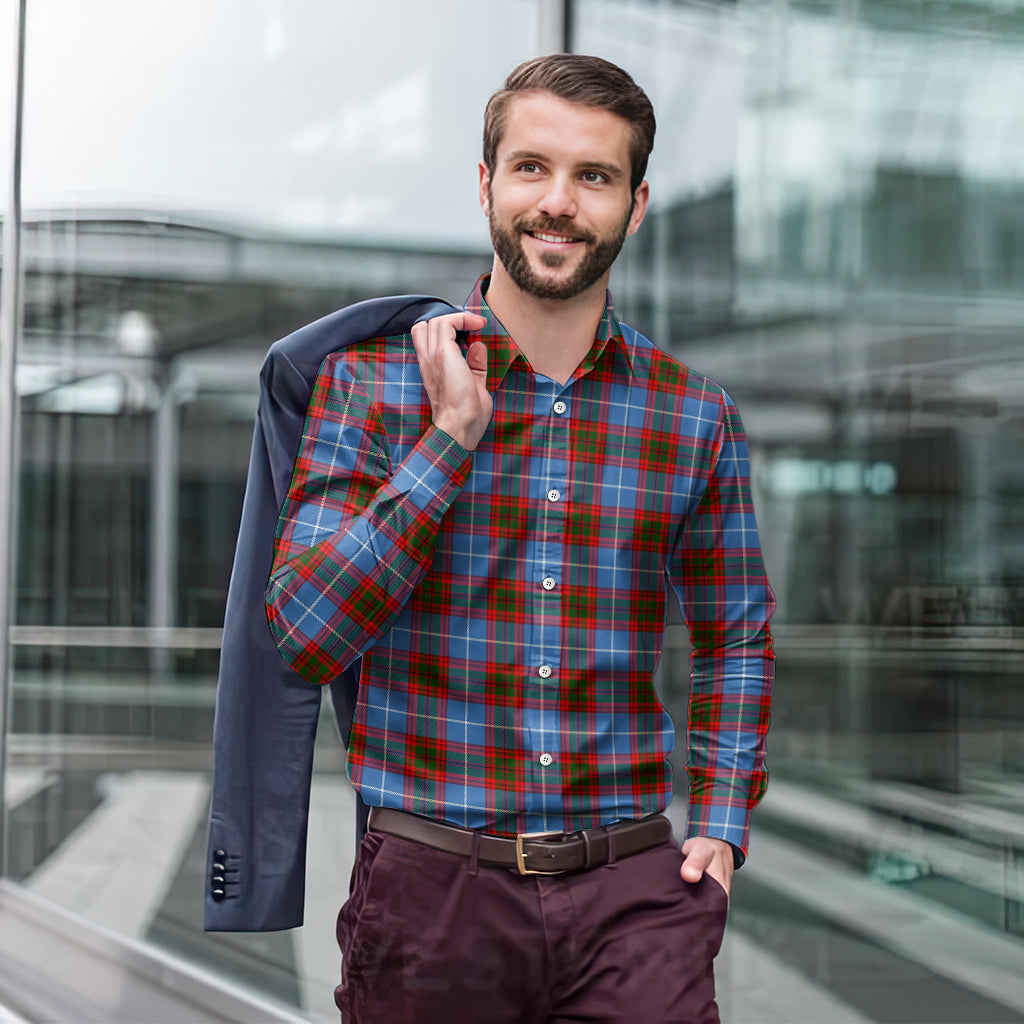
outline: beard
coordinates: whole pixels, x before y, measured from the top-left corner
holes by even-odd
[[[493,197],[489,195],[489,228],[494,251],[510,278],[520,290],[536,298],[566,300],[576,297],[600,280],[615,260],[625,240],[632,206],[618,231],[613,235],[600,240],[590,232],[584,232],[570,221],[546,218],[531,219],[523,215],[514,219],[510,229],[499,223],[495,215]],[[585,254],[574,271],[566,278],[547,279],[535,272],[521,243],[521,235],[526,232],[558,234],[575,239],[586,246]],[[566,264],[570,257],[556,253],[544,253],[540,257],[541,263],[554,271]]]

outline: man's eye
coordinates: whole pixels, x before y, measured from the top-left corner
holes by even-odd
[[[518,169],[522,172],[529,174],[537,173],[540,169],[537,164],[531,162],[527,162],[520,165]]]
[[[584,180],[589,183],[601,183],[606,181],[607,179],[603,173],[595,171],[586,171],[583,175]]]

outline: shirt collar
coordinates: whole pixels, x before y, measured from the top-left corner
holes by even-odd
[[[484,274],[479,278],[466,301],[464,309],[484,316],[486,323],[482,330],[469,335],[469,339],[478,339],[485,343],[488,351],[488,389],[494,391],[501,383],[512,364],[518,359],[526,367],[526,361],[513,340],[486,302],[485,295],[490,279],[490,274]],[[608,293],[605,309],[600,320],[593,345],[577,371],[576,377],[594,368],[610,345],[613,355],[619,356],[626,371],[630,376],[634,373],[632,349],[625,341]]]

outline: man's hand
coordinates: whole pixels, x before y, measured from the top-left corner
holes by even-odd
[[[683,880],[692,883],[698,882],[706,870],[729,894],[734,867],[733,849],[726,841],[705,837],[694,837],[687,840],[681,847],[685,860],[680,870]]]
[[[412,337],[423,381],[431,406],[433,423],[470,452],[476,448],[491,419],[493,408],[492,398],[486,388],[487,366],[487,349],[481,341],[472,342],[464,358],[456,340],[456,331],[478,331],[486,324],[485,317],[468,312],[457,312],[418,322],[412,328]]]

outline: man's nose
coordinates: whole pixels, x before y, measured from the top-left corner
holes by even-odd
[[[570,180],[560,175],[556,175],[549,179],[548,186],[538,203],[538,209],[547,216],[554,218],[573,218],[577,211],[577,202],[574,189]]]

